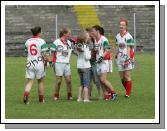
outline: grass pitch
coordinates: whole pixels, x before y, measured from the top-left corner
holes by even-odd
[[[72,76],[73,94],[73,101],[66,101],[66,86],[64,80],[61,86],[60,97],[62,98],[58,101],[54,101],[53,99],[55,80],[55,76],[52,68],[47,69],[47,74],[45,78],[45,92],[46,104],[38,104],[37,84],[36,80],[30,93],[30,104],[26,106],[23,102],[23,93],[26,82],[25,75],[25,66],[26,58],[22,57],[6,57],[5,62],[5,115],[6,119],[154,119],[155,115],[155,59],[153,54],[137,54],[136,57],[137,63],[136,68],[132,72],[133,85],[132,94],[129,99],[124,99],[124,89],[119,78],[117,69],[116,64],[113,64],[113,71],[108,77],[113,86],[116,90],[118,94],[117,100],[113,101],[96,100],[97,96],[97,92],[95,86],[93,88],[92,98],[92,102],[90,103],[77,102],[76,99],[77,99],[79,82],[79,77],[77,73],[76,64],[76,56],[72,56],[71,63]]]

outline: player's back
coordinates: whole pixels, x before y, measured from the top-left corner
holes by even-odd
[[[42,39],[38,37],[33,37],[29,39],[28,39],[25,44],[25,49],[27,52],[27,58],[28,60],[32,60],[39,59],[39,57],[42,57],[42,51],[44,44],[45,46],[45,41]]]

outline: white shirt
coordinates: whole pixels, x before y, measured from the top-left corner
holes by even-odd
[[[84,45],[83,48],[83,52],[78,52],[77,67],[78,68],[83,68],[81,69],[86,68],[90,68],[91,66],[90,62],[91,56],[91,51],[90,51],[88,46],[86,45]]]
[[[54,41],[51,47],[51,51],[54,52],[56,51],[56,63],[69,63],[70,57],[71,57],[72,49],[72,45],[71,47],[72,43],[68,40],[67,41],[68,45],[64,44],[60,39],[58,39]]]
[[[120,33],[117,34],[116,39],[116,44],[118,45],[119,53],[117,57],[117,64],[123,64],[125,60],[126,62],[126,60],[131,58],[130,57],[128,54],[128,50],[127,49],[129,48],[126,48],[130,45],[133,45],[133,47],[135,43],[134,42],[133,38],[128,31],[124,36],[121,37]],[[124,45],[124,48],[120,48],[120,45]]]
[[[36,36],[35,36],[31,38],[26,41],[25,46],[25,50],[27,53],[27,59],[28,61],[35,60],[36,60],[40,57],[42,57],[42,52],[48,51],[48,48],[45,41],[42,39]]]

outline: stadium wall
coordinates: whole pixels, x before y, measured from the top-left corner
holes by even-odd
[[[32,5],[21,5],[17,6],[13,5],[9,5],[5,7],[5,50],[6,56],[25,56],[24,49],[24,43],[27,39],[31,37],[30,27],[31,28],[38,25],[41,26],[44,33],[43,37],[49,45],[56,39],[56,15],[58,16],[57,29],[58,33],[62,27],[67,27],[71,28],[73,35],[77,35],[78,33],[82,31],[76,17],[76,15],[73,9],[73,6],[63,6],[55,5],[47,6],[49,5],[44,6]],[[100,20],[101,24],[105,30],[105,35],[114,42],[113,40],[115,35],[118,33],[119,29],[118,25],[120,18],[124,18],[128,19],[129,23],[129,32],[134,36],[134,12],[136,17],[136,42],[137,46],[144,48],[144,51],[154,51],[155,47],[155,6],[129,6],[104,5],[100,5],[96,7],[96,13]]]

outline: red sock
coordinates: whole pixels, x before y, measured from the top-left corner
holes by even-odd
[[[116,94],[116,93],[115,90],[111,91],[111,96],[112,94]]]
[[[55,93],[54,96],[55,97],[59,98],[59,93]]]
[[[29,92],[27,91],[25,91],[24,94],[24,96],[29,96]]]
[[[69,101],[72,96],[72,93],[67,93],[67,98]]]
[[[39,102],[43,102],[44,98],[44,95],[39,95]]]
[[[112,91],[110,90],[106,91],[109,93],[107,94],[112,94]]]
[[[126,91],[126,95],[130,96],[131,91],[132,87],[132,80],[128,81],[126,81],[125,84],[127,90]]]
[[[104,100],[107,100],[111,99],[111,95],[104,95]]]

